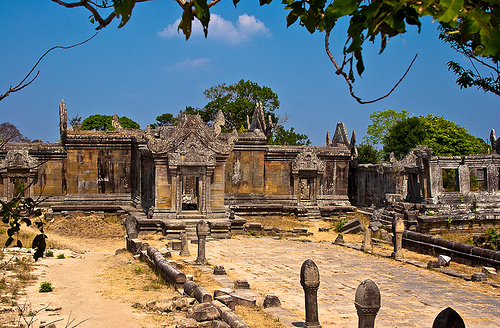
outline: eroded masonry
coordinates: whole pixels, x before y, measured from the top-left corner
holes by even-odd
[[[500,142],[492,132],[493,154],[458,157],[437,157],[432,155],[432,150],[424,146],[417,147],[404,160],[374,165],[358,165],[354,131],[349,140],[344,123],[338,123],[332,139],[327,135],[326,146],[279,146],[267,144],[271,129],[265,118],[261,107],[257,107],[246,132],[223,133],[224,118],[221,112],[211,127],[207,125],[197,115],[180,116],[178,125],[140,130],[123,130],[116,117],[113,132],[76,131],[67,126],[67,114],[63,100],[60,106],[60,143],[10,143],[0,150],[0,198],[7,199],[13,195],[15,181],[23,182],[26,187],[25,195],[49,197],[43,203],[54,211],[71,210],[116,210],[124,206],[142,208],[147,215],[148,222],[141,222],[142,227],[177,226],[179,231],[201,219],[211,222],[227,222],[231,211],[247,215],[293,214],[308,217],[328,216],[337,211],[351,210],[351,205],[381,205],[401,201],[432,206],[436,209],[459,209],[462,204],[471,204],[484,209],[498,209],[500,205]]]

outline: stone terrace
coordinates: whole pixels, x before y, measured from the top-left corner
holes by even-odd
[[[269,238],[242,238],[208,242],[206,251],[207,259],[211,265],[223,265],[228,273],[234,278],[248,280],[252,289],[264,295],[273,294],[279,297],[284,307],[304,319],[304,293],[300,283],[300,266],[307,259],[311,259],[317,264],[320,274],[320,284],[318,292],[319,320],[323,328],[332,327],[357,327],[357,318],[354,302],[356,288],[364,279],[372,279],[379,287],[381,294],[381,308],[375,322],[375,327],[430,327],[438,313],[449,306],[456,310],[463,318],[467,327],[472,328],[498,327],[500,323],[500,290],[477,282],[469,282],[389,259],[367,255],[361,252],[328,243],[307,243]]]

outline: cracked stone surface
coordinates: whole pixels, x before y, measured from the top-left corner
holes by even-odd
[[[234,278],[247,280],[254,290],[263,295],[272,294],[278,296],[282,303],[282,307],[304,319],[304,293],[300,283],[300,268],[305,259],[312,259],[319,268],[320,284],[318,292],[319,318],[322,327],[357,327],[357,318],[354,302],[356,287],[367,278],[373,280],[380,289],[382,305],[376,319],[376,327],[430,327],[438,313],[449,306],[456,310],[463,318],[468,328],[492,328],[500,326],[500,290],[484,284],[467,281],[392,260],[368,255],[361,252],[328,243],[304,243],[263,237],[265,238],[247,238],[212,241],[207,244],[207,258],[212,265],[223,265],[229,275]]]

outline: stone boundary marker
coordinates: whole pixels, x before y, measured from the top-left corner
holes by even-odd
[[[381,306],[381,295],[378,287],[372,280],[368,279],[360,284],[356,289],[355,300],[354,304],[358,315],[358,328],[374,328],[376,316]],[[302,263],[300,276],[300,280],[305,292],[305,313],[306,318],[305,327],[317,328],[321,328],[320,322],[318,316],[317,290],[320,284],[318,267],[312,260],[308,259]],[[449,307],[438,314],[434,321],[432,328],[465,328],[464,322],[460,315]]]

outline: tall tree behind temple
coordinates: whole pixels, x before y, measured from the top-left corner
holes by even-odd
[[[3,145],[4,143],[11,142],[29,142],[30,140],[31,139],[25,137],[21,134],[16,126],[8,122],[3,122],[5,123],[0,124],[0,145]]]

